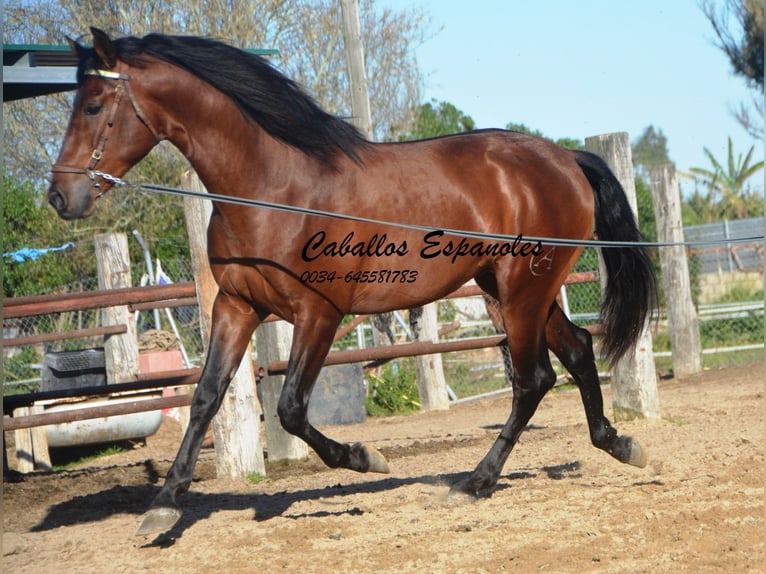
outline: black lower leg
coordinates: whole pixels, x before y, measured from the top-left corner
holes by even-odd
[[[620,436],[605,415],[603,400],[593,349],[592,338],[589,332],[571,323],[557,305],[552,310],[547,327],[547,339],[550,347],[570,373],[579,389],[586,414],[592,444],[598,448],[603,450],[622,462],[640,466],[645,465],[645,458],[638,443],[630,437]]]
[[[517,371],[514,386],[513,404],[511,415],[491,448],[470,476],[452,488],[474,496],[488,495],[496,485],[503,467],[507,459],[525,427],[535,412],[541,400],[555,382],[555,374],[547,361],[542,361],[542,366],[535,370],[535,375],[529,383],[525,384],[523,379]]]
[[[293,335],[293,343],[286,376],[279,400],[277,410],[283,428],[288,432],[304,440],[328,466],[335,468],[341,467],[361,472],[388,472],[388,467],[383,457],[376,451],[358,443],[352,445],[339,443],[330,439],[311,425],[308,419],[308,405],[312,390],[326,355],[332,343],[333,336],[342,316],[328,309],[326,314],[319,314],[296,323]]]
[[[189,425],[174,461],[167,474],[165,482],[161,491],[153,501],[152,507],[178,507],[178,496],[186,492],[191,484],[194,470],[205,435],[210,424],[221,403],[223,393],[218,391],[218,381],[202,378],[196,390],[192,401]],[[228,385],[228,381],[220,385],[224,393]]]
[[[248,311],[248,307],[237,299],[219,293],[214,304],[212,314],[212,326],[208,353],[204,369],[192,400],[189,424],[175,459],[168,473],[162,489],[152,503],[150,511],[145,517],[139,533],[168,529],[180,516],[178,497],[189,489],[201,446],[210,423],[218,409],[246,348],[252,333],[260,321],[260,315]]]
[[[293,392],[291,386],[286,382],[279,400],[278,412],[282,426],[288,432],[304,440],[317,454],[326,465],[332,468],[345,468],[359,472],[388,472],[388,466],[383,457],[375,450],[367,447],[360,443],[349,444],[336,442],[326,436],[309,423],[307,415],[308,411],[308,403],[305,399],[305,394]]]

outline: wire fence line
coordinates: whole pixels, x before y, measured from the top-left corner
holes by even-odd
[[[763,242],[722,248],[716,251],[691,250],[690,271],[694,299],[696,303],[706,368],[742,362],[751,362],[764,343]],[[41,367],[46,353],[51,351],[76,350],[103,346],[103,337],[70,339],[43,344],[5,348],[3,352],[3,389],[5,393],[35,390],[39,384]],[[139,335],[153,330],[170,331],[172,322],[192,363],[198,365],[204,361],[198,308],[192,305],[170,309],[169,314],[143,310],[136,314]],[[3,320],[3,335],[5,339],[101,326],[101,312],[95,309]],[[601,292],[599,283],[585,283],[566,286],[566,297],[569,313],[575,323],[583,325],[598,323]],[[492,326],[485,315],[468,314],[458,302],[445,301],[440,303],[440,319],[446,323],[458,320],[464,326],[445,337],[492,333]],[[716,233],[723,238],[763,231],[763,217],[752,220],[696,226],[687,230],[687,237],[704,240]],[[670,346],[666,323],[661,306],[654,333],[654,349],[657,354],[658,372],[668,371]],[[190,259],[161,261],[164,272],[174,282],[194,281]],[[98,289],[98,278],[92,277],[55,289],[51,293],[89,292]],[[598,270],[598,252],[592,247],[584,250],[574,269],[578,272]],[[135,264],[131,272],[134,286],[149,282],[146,264]],[[487,371],[482,361],[496,364],[502,372],[502,362],[498,356],[480,357],[474,369]],[[339,343],[348,348],[360,345],[360,336],[350,335]],[[462,364],[465,360],[459,353],[451,354],[452,361]],[[88,244],[82,244],[75,249],[93,249]],[[372,337],[370,328],[363,332]],[[30,293],[24,295],[40,295],[45,293]]]
[[[684,229],[684,236],[687,241],[708,243],[708,245],[692,249],[691,253],[696,257],[699,268],[699,272],[703,274],[742,271],[752,271],[757,272],[763,270],[763,242],[738,245],[723,243],[729,239],[739,237],[749,237],[764,233],[764,217],[736,220],[723,220],[700,225],[688,226]],[[714,242],[720,242],[717,246],[710,245]]]

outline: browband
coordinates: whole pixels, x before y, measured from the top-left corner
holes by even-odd
[[[96,69],[89,69],[84,72],[84,75],[93,76],[97,76],[112,79],[127,79],[127,77],[117,72],[110,71],[106,70]]]

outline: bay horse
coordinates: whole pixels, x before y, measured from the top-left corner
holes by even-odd
[[[344,314],[370,314],[410,308],[439,299],[471,279],[498,301],[513,365],[512,411],[493,445],[471,474],[451,488],[474,497],[492,492],[514,444],[556,378],[547,353],[549,348],[571,373],[581,393],[592,443],[623,463],[644,467],[647,457],[636,440],[618,434],[605,416],[590,334],[570,322],[554,299],[583,247],[524,240],[523,236],[588,240],[595,231],[601,241],[637,242],[642,238],[622,187],[602,159],[587,152],[566,150],[540,138],[502,130],[484,130],[415,142],[371,143],[346,121],[323,111],[303,89],[259,57],[210,39],[156,34],[115,39],[93,27],[93,48],[69,41],[78,59],[76,96],[66,135],[51,177],[47,200],[64,220],[91,216],[100,197],[161,140],[169,140],[184,154],[210,193],[261,200],[338,214],[333,220],[307,212],[291,213],[215,202],[208,230],[209,263],[219,288],[214,304],[207,359],[192,402],[190,423],[163,486],[143,519],[139,533],[169,530],[181,516],[178,497],[189,489],[202,440],[255,329],[271,312],[294,324],[294,335],[278,413],[283,428],[307,442],[327,465],[363,472],[389,472],[383,455],[361,444],[341,444],[320,433],[307,419],[308,398]],[[602,307],[604,355],[613,362],[634,346],[653,303],[655,281],[649,261],[641,245],[602,249],[608,280]],[[478,239],[469,232],[490,234],[494,239]]]

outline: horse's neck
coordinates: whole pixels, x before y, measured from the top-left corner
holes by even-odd
[[[291,199],[284,194],[303,194],[307,182],[328,181],[328,172],[335,173],[334,169],[303,152],[273,137],[252,119],[245,116],[233,100],[192,74],[174,67],[171,71],[156,67],[157,77],[146,76],[149,85],[162,85],[162,89],[148,95],[148,104],[157,106],[156,124],[189,161],[209,192],[244,197],[258,197],[265,200],[283,201]],[[167,77],[173,78],[173,86],[167,84]],[[351,161],[341,155],[339,162]]]
[[[301,152],[276,140],[255,122],[245,117],[233,101],[216,91],[206,94],[197,90],[187,96],[182,96],[166,108],[171,126],[169,139],[185,156],[210,192],[228,195],[257,195],[265,200],[269,191],[283,189],[290,185],[290,181],[297,174],[305,174],[316,168],[316,162]]]

